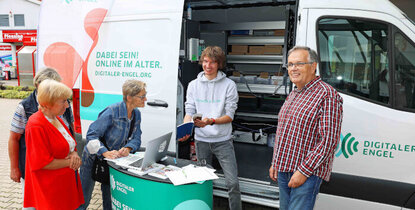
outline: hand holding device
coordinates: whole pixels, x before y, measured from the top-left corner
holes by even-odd
[[[193,117],[193,121],[198,120],[202,120],[202,114],[198,113],[195,114],[191,117]]]

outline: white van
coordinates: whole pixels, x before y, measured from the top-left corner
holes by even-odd
[[[388,0],[223,0],[219,1],[147,0],[114,0],[98,32],[99,39],[92,49],[83,78],[79,77],[74,87],[74,110],[81,117],[76,126],[84,138],[89,125],[106,106],[122,100],[121,86],[126,79],[138,79],[147,83],[148,105],[140,110],[142,114],[143,148],[147,141],[169,131],[173,131],[183,118],[183,106],[187,85],[202,70],[197,63],[201,47],[217,44],[227,52],[227,66],[225,72],[237,85],[240,99],[234,122],[234,143],[238,166],[243,201],[269,207],[279,207],[278,186],[267,176],[273,151],[273,141],[278,120],[278,112],[286,96],[293,89],[285,69],[287,51],[295,45],[303,45],[316,49],[320,57],[318,72],[322,79],[336,88],[344,99],[344,115],[341,140],[337,149],[331,181],[323,184],[316,205],[316,209],[415,209],[415,24]],[[214,182],[214,195],[227,197],[223,178]],[[171,141],[169,152],[190,156],[175,141]]]

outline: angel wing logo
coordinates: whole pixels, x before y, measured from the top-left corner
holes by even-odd
[[[76,79],[81,72],[82,74],[81,104],[84,108],[90,106],[94,100],[94,90],[89,79],[87,66],[89,58],[99,39],[98,31],[108,10],[102,8],[98,8],[90,11],[86,16],[84,20],[84,28],[89,37],[94,41],[85,60],[83,60],[79,53],[75,49],[74,47],[67,43],[63,42],[56,42],[49,45],[45,51],[43,59],[46,66],[52,67],[56,69],[63,79],[63,83],[72,88]]]

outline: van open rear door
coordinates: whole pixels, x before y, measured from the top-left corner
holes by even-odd
[[[109,4],[103,20],[100,8],[93,9],[86,15],[84,21],[79,23],[84,25],[77,33],[67,33],[62,35],[68,37],[86,36],[90,38],[89,45],[84,45],[83,52],[78,52],[81,47],[71,49],[73,54],[78,53],[80,59],[70,61],[82,69],[76,74],[72,72],[66,72],[71,78],[72,82],[79,81],[74,84],[80,87],[81,92],[80,113],[82,132],[84,139],[90,125],[104,108],[114,103],[122,101],[122,86],[125,81],[131,79],[141,80],[147,84],[147,104],[144,108],[140,108],[142,119],[141,123],[142,135],[142,146],[146,147],[146,142],[164,134],[176,130],[176,101],[179,47],[183,4],[183,0],[161,0],[156,4],[151,0],[114,0]],[[79,2],[70,2],[60,1],[62,8],[71,4],[82,4]],[[169,151],[175,151],[175,141],[171,141]],[[60,15],[66,15],[67,11],[61,10]],[[92,4],[88,1],[84,6]]]
[[[176,107],[178,62],[183,0],[169,0],[159,1],[156,5],[153,0],[143,1],[132,0],[126,1],[114,1],[98,33],[98,40],[90,55],[87,66],[87,74],[87,78],[82,78],[82,92],[87,93],[81,96],[81,120],[83,129],[87,129],[90,123],[96,119],[99,112],[109,105],[122,100],[122,85],[125,80],[132,79],[144,81],[147,85],[147,104],[144,108],[140,108],[142,119],[141,123],[142,135],[142,146],[146,147],[146,142],[164,134],[176,130]],[[84,88],[86,79],[90,81],[92,89]],[[175,151],[175,141],[171,141],[169,151]]]

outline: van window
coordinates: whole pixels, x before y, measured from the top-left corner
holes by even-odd
[[[400,33],[395,33],[394,42],[395,54],[394,52],[395,62],[395,86],[396,106],[399,108],[409,108],[415,111],[415,49],[414,45],[410,42]]]
[[[334,18],[325,18],[318,21],[318,29],[319,48],[320,62],[320,75],[323,80],[342,92],[370,99],[380,103],[389,104],[389,100],[390,96],[389,91],[390,84],[388,62],[388,26],[381,23],[363,20]]]

